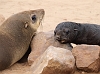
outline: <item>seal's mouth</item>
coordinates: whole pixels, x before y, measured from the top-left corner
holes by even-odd
[[[39,19],[41,23],[44,18],[44,12],[43,15],[39,18],[41,19]]]
[[[44,19],[45,13],[43,13],[43,15],[39,18],[40,22],[39,21],[40,27],[41,32],[43,29],[43,25],[42,24]]]
[[[67,42],[64,40],[59,40],[55,39],[62,44],[66,44]]]
[[[60,43],[65,44],[67,43],[66,40],[58,40]]]
[[[38,10],[40,11],[40,15],[38,21],[39,19],[39,23],[42,27],[42,22],[44,18],[45,12],[43,9]]]
[[[62,40],[61,43],[66,43],[66,41],[64,40]]]
[[[39,23],[41,26],[44,18],[44,15],[43,15],[39,18],[40,21]]]
[[[45,12],[43,9],[40,9],[40,18],[39,16],[40,24],[44,18]]]
[[[67,39],[61,39],[61,38],[57,36],[56,38],[55,36],[55,40],[56,40],[63,44],[67,43],[66,40]]]

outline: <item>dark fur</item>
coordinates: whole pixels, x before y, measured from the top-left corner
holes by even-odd
[[[68,43],[83,44],[96,45],[100,45],[100,25],[93,24],[83,23],[68,22],[63,22],[59,24],[58,23],[57,28],[56,26],[54,33],[55,31],[55,37],[59,42],[64,43]]]

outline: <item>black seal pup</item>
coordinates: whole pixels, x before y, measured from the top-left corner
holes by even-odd
[[[59,23],[56,27],[54,33],[56,34],[54,35],[56,40],[57,40],[61,43],[68,43],[83,44],[96,45],[100,45],[100,25],[94,24],[83,23],[69,22],[61,22],[63,23]]]

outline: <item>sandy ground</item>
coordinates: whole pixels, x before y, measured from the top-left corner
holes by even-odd
[[[26,10],[36,9],[40,9],[40,8],[44,9],[46,13],[45,16],[43,23],[43,27],[42,31],[45,31],[54,30],[57,24],[64,21],[73,21],[78,22],[93,23],[100,24],[100,0],[0,0],[0,14],[1,14],[6,18],[7,18],[12,15],[18,12]],[[29,65],[22,63],[24,64],[17,64],[19,63],[16,64],[10,68],[5,70],[1,72],[0,73],[1,74],[25,74],[26,71],[28,73],[26,74],[30,74],[27,71],[29,70],[30,66],[27,66]],[[82,73],[77,73],[80,74]],[[85,72],[84,74],[86,74]],[[92,74],[91,72],[90,74]]]

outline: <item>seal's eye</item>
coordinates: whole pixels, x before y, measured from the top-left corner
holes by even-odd
[[[32,18],[33,21],[37,20],[36,19],[36,15],[33,15]]]
[[[67,32],[66,30],[66,34],[69,34],[69,29]]]
[[[69,29],[68,28],[64,28],[63,31],[64,33],[69,34]]]

